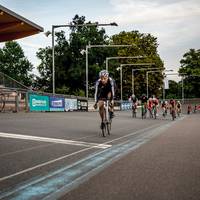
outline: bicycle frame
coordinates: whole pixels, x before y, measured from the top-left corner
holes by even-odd
[[[102,132],[102,136],[105,137],[106,131],[109,136],[110,134],[111,128],[111,124],[112,120],[110,119],[109,106],[109,100],[105,100],[104,103],[104,118],[102,124],[103,122],[103,126],[101,128]]]

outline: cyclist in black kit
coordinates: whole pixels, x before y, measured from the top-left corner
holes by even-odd
[[[109,74],[107,70],[103,70],[99,72],[99,78],[96,83],[95,90],[95,103],[94,108],[96,109],[98,104],[99,109],[99,113],[102,121],[103,123],[104,115],[104,101],[108,99],[110,102],[110,117],[113,118],[114,114],[113,115],[114,100],[113,102],[114,96],[114,90],[115,92],[114,86],[115,84],[113,79],[109,77]]]

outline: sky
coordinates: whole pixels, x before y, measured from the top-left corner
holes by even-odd
[[[69,24],[77,13],[80,16],[85,16],[87,21],[105,23],[115,22],[119,25],[116,27],[104,27],[108,36],[120,33],[122,31],[130,31],[137,30],[141,33],[149,33],[155,37],[156,37],[159,45],[158,52],[164,63],[165,69],[173,69],[176,73],[180,66],[180,61],[183,57],[184,53],[188,52],[191,48],[196,49],[200,49],[200,0],[73,0],[56,0],[0,0],[0,4],[35,23],[43,27],[45,32],[51,29],[52,25]],[[51,37],[45,37],[44,33],[40,33],[40,34],[17,40],[23,49],[25,54],[29,60],[34,66],[36,68],[40,61],[36,57],[36,53],[39,48],[43,48],[47,46],[51,46]],[[168,79],[178,80],[177,76],[172,76]],[[69,30],[65,29],[67,35]],[[38,73],[35,69],[33,72]]]

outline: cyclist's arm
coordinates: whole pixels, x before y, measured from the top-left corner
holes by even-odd
[[[110,78],[111,88],[112,93],[111,98],[114,99],[115,93],[115,86],[114,82],[112,78]]]
[[[99,102],[98,101],[98,92],[99,80],[98,80],[95,85],[95,96],[94,94],[95,103]]]

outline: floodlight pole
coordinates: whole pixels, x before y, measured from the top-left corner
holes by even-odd
[[[121,64],[120,67],[120,76],[121,90],[121,103],[123,100],[123,94],[122,96],[123,92],[123,88],[122,87],[123,84],[122,81],[123,83],[122,78],[122,67],[125,66],[146,66],[155,64],[153,63],[131,63],[129,64]],[[132,92],[134,90],[132,85]],[[133,84],[133,79],[132,82]]]
[[[129,56],[125,57],[120,56],[116,57],[106,57],[106,69],[108,72],[108,61],[111,60],[124,59],[135,59],[144,58],[147,56]]]
[[[112,23],[106,24],[93,23],[79,24],[75,25],[71,24],[57,25],[52,25],[52,32],[48,31],[45,34],[47,37],[50,33],[52,36],[52,90],[54,95],[55,93],[55,55],[54,38],[54,29],[64,27],[82,27],[86,26],[84,27],[97,26],[118,26],[117,23],[113,22]]]

